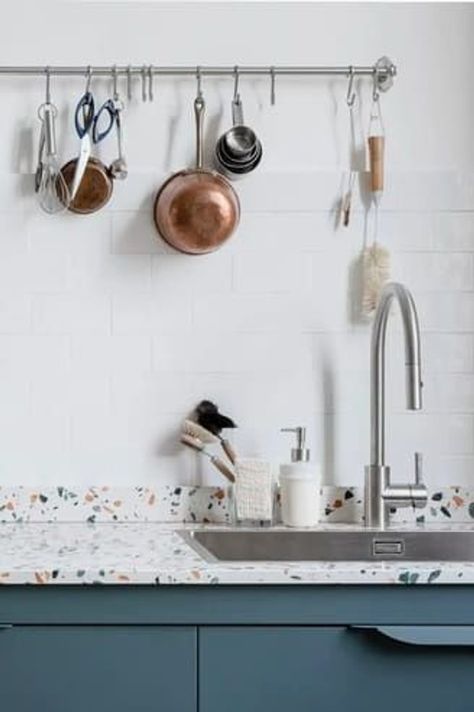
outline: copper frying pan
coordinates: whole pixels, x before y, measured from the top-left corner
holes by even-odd
[[[166,242],[179,251],[189,254],[197,255],[211,252],[219,248],[232,234],[239,223],[240,215],[240,204],[237,194],[225,177],[218,173],[203,168],[203,117],[206,103],[200,94],[195,100],[194,105],[196,124],[196,168],[181,171],[172,175],[162,186],[156,197],[154,205],[154,219],[158,231]]]

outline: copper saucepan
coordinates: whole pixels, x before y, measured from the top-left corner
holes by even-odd
[[[240,215],[240,204],[237,194],[225,177],[218,173],[203,168],[203,120],[205,105],[202,95],[198,95],[194,103],[196,126],[196,168],[181,171],[171,176],[162,186],[156,197],[154,205],[154,220],[159,233],[167,243],[181,252],[195,255],[209,253],[219,248],[232,234],[239,223]]]
[[[84,174],[76,194],[69,204],[68,209],[74,213],[83,214],[88,214],[96,212],[106,205],[112,196],[113,188],[113,181],[109,171],[103,163],[98,159],[94,157],[89,157]],[[64,165],[61,170],[63,176],[69,189],[72,187],[77,161],[77,159],[73,159]]]

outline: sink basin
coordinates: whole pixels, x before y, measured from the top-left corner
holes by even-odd
[[[396,560],[411,561],[474,561],[474,530],[454,531],[429,530],[409,531],[368,531],[272,530],[220,530],[210,531],[197,530],[190,532],[182,532],[181,536],[202,556],[209,561],[247,562],[258,561],[320,561],[324,562],[347,561],[392,561]]]

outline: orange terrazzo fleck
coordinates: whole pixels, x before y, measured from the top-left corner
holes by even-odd
[[[464,504],[465,500],[457,495],[454,495],[452,500],[457,507],[461,507]]]

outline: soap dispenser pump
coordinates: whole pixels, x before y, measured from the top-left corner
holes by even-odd
[[[310,459],[310,450],[305,447],[306,443],[306,428],[301,426],[290,428],[282,428],[280,432],[294,432],[296,435],[296,447],[291,449],[291,463],[300,462],[308,462]]]
[[[306,446],[306,428],[301,426],[290,428],[282,428],[280,432],[291,432],[296,434],[296,446],[291,449],[291,462],[280,466],[280,488],[282,520],[285,525],[293,527],[303,527],[314,526],[319,520],[321,478],[320,467],[310,462],[310,451]]]

